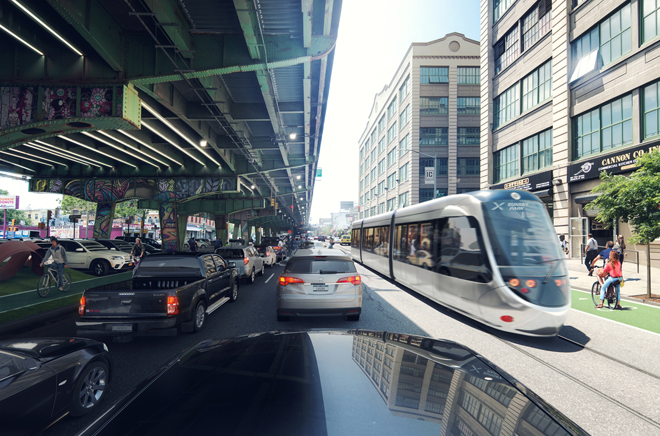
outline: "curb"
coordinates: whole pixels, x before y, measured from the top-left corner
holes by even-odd
[[[36,325],[42,324],[51,319],[55,318],[75,312],[78,308],[79,304],[71,304],[73,305],[64,306],[16,320],[5,323],[0,325],[0,335],[11,333],[18,330],[23,330]]]

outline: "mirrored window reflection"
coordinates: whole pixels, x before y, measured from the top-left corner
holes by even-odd
[[[436,269],[438,273],[472,281],[483,281],[482,274],[486,268],[485,255],[482,251],[483,244],[477,221],[472,217],[451,217],[439,221],[440,244],[435,249],[439,249],[438,260]]]

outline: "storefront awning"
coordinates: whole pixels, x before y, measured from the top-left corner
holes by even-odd
[[[540,198],[547,197],[552,197],[553,193],[552,188],[547,189],[534,192],[531,192],[535,195]]]
[[[591,202],[600,196],[602,194],[585,194],[587,195],[576,196],[573,201],[577,204],[586,204]]]

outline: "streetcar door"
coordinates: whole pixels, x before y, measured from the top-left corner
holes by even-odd
[[[570,217],[570,233],[569,237],[570,245],[570,258],[579,258],[580,256],[581,247],[587,244],[588,230],[588,218],[584,217]]]

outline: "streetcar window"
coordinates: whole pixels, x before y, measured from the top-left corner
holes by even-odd
[[[373,251],[373,250],[374,228],[367,228],[369,229],[365,229],[365,243],[363,246],[363,250],[368,251]]]
[[[483,248],[483,243],[477,220],[472,217],[452,217],[436,221],[439,235],[439,243],[435,243],[436,258],[435,271],[441,274],[472,281],[484,282],[483,273],[487,266],[486,258]]]
[[[375,253],[379,255],[384,257],[388,257],[389,253],[389,234],[390,226],[385,226],[380,228],[380,244],[375,247]]]
[[[360,246],[360,233],[361,233],[360,229],[356,229],[352,230],[352,235],[351,244],[353,248],[359,248]]]
[[[396,230],[395,238],[396,236],[395,246],[394,259],[401,261],[407,261],[408,243],[408,225],[397,225]]]

